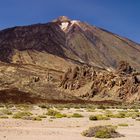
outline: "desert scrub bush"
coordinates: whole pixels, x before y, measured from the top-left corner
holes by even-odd
[[[67,117],[67,115],[66,114],[62,114],[59,112],[53,109],[49,109],[47,113],[45,114],[47,115],[55,117],[53,118],[58,118]]]
[[[56,110],[52,109],[48,109],[48,112],[45,114],[51,116],[56,116],[54,115],[61,113]]]
[[[133,105],[129,108],[132,109],[140,109],[140,106],[138,105]]]
[[[5,109],[1,110],[2,113],[8,115],[12,115],[12,112],[11,111],[7,109]]]
[[[125,112],[118,112],[120,113],[113,114],[113,113],[111,114],[107,114],[105,115],[111,118],[125,118],[127,113]]]
[[[31,108],[32,108],[32,106],[27,104],[19,104],[15,106],[17,107],[17,108],[21,110],[27,110]]]
[[[104,138],[115,138],[123,136],[124,135],[122,135],[117,132],[116,131],[117,127],[116,126],[106,125],[104,126],[100,126],[90,127],[89,129],[82,132],[82,135],[88,137]]]
[[[43,118],[47,118],[47,116],[45,115],[40,115],[37,117]]]
[[[107,110],[106,111],[104,114],[106,117],[113,118],[114,116],[115,115],[111,112],[113,111]]]
[[[112,113],[112,110],[105,110],[105,113]]]
[[[73,115],[67,114],[67,118],[71,118],[72,116]]]
[[[40,108],[45,109],[48,107],[44,104],[41,105],[39,105]]]
[[[126,117],[132,117],[130,118],[134,119],[138,117],[140,117],[140,113],[138,112],[128,112],[126,115]]]
[[[93,115],[91,115],[89,116],[89,120],[95,121],[93,120],[98,120],[97,116]]]
[[[72,108],[78,109],[83,108],[85,108],[85,105],[83,104],[72,104]]]
[[[140,118],[137,118],[134,120],[139,121],[140,121]]]
[[[101,105],[97,107],[97,109],[101,109],[105,110],[107,107],[102,105]]]
[[[121,123],[117,125],[120,126],[125,127],[129,126],[129,125],[125,123]]]
[[[95,121],[98,120],[109,120],[110,118],[106,116],[102,115],[90,115],[89,118],[89,120]]]
[[[56,117],[55,116],[51,116],[50,119],[56,119]]]
[[[134,109],[134,112],[139,112],[139,109]]]
[[[32,120],[37,121],[42,121],[42,118],[40,116],[36,116],[32,118]]]
[[[0,115],[0,119],[8,119],[10,117],[3,115],[1,117]]]
[[[95,112],[96,111],[95,108],[87,108],[87,110],[85,111],[90,112]]]
[[[48,109],[52,108],[52,105],[48,104],[42,104],[38,105],[40,108],[44,109]]]
[[[66,117],[68,116],[65,114],[58,113],[54,116],[57,118],[61,118]]]
[[[95,137],[98,138],[113,138],[113,134],[115,133],[115,129],[110,128],[112,129],[106,128],[104,128],[99,130],[95,133]]]
[[[118,117],[120,116],[121,118],[125,118],[127,113],[129,112],[126,111],[118,111],[118,115],[117,113]]]
[[[14,107],[16,105],[12,104],[6,104],[5,106],[7,109],[10,108]]]
[[[104,114],[108,117],[113,118],[127,118],[132,117],[134,120],[135,118],[140,116],[140,113],[139,112],[129,111],[119,111],[119,112],[114,114],[111,112],[107,112]]]
[[[23,118],[27,116],[31,116],[33,114],[30,112],[18,112],[14,114],[13,117],[13,118],[18,119]]]
[[[73,113],[71,117],[78,118],[84,117],[84,116],[78,113]]]

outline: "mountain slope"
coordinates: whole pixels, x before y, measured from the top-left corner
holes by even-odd
[[[39,24],[28,26],[11,28],[6,30],[0,31],[0,60],[4,62],[14,63],[29,64],[33,64],[37,65],[44,66],[44,60],[46,60],[46,54],[51,54],[68,60],[74,62],[79,62],[84,63],[103,68],[109,69],[113,69],[117,66],[118,62],[123,60],[129,62],[132,66],[138,70],[140,70],[140,45],[137,44],[125,38],[123,38],[117,35],[107,31],[100,28],[95,27],[79,21],[71,20],[66,17],[59,17],[59,18],[50,23],[44,24]]]
[[[103,100],[133,101],[140,100],[139,90],[140,88],[139,74],[140,68],[140,45],[128,39],[124,38],[105,30],[80,21],[72,20],[64,16],[45,24],[38,24],[27,26],[10,28],[0,31],[0,101],[3,102],[14,100],[14,102],[26,102],[26,97],[30,103],[39,102],[53,101],[62,102],[79,102]],[[121,70],[117,74],[117,67],[121,60],[122,63],[123,61]],[[133,69],[127,64],[129,63],[134,69]],[[122,68],[124,72],[120,74]],[[114,84],[112,88],[112,83]]]

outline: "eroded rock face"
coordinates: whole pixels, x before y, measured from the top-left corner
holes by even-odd
[[[89,90],[88,90],[85,92],[81,92],[78,96],[84,99],[93,100],[119,100],[128,102],[132,102],[136,100],[140,101],[140,83],[138,78],[136,78],[140,76],[138,75],[136,76],[133,70],[129,64],[125,62],[123,62],[120,67],[120,64],[116,72],[111,72],[100,70],[101,71],[96,70],[92,67],[87,66],[77,67],[73,68],[75,69],[69,69],[69,71],[65,74],[60,86],[64,88],[65,89],[74,90],[76,95],[79,92],[77,91],[83,88],[90,83],[92,83],[90,86]],[[119,69],[119,74],[118,72]]]
[[[60,85],[62,87],[65,89],[68,89],[73,90],[78,89],[82,86],[86,84],[88,82],[92,81],[93,78],[96,77],[96,73],[92,67],[89,67],[85,65],[86,66],[80,67],[78,67],[78,66],[72,69],[69,69],[65,74],[63,77],[62,81]]]
[[[125,74],[131,74],[134,70],[129,64],[129,63],[125,61],[121,61],[120,63],[119,61],[119,64],[116,71],[118,72],[116,73]]]

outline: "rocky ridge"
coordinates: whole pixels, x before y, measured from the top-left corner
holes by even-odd
[[[115,72],[110,72],[103,70],[97,70],[92,67],[87,66],[77,67],[73,68],[75,69],[69,69],[65,74],[60,85],[60,86],[66,90],[69,90],[73,92],[77,96],[81,98],[81,99],[88,100],[97,101],[108,100],[121,101],[130,102],[139,101],[140,99],[140,73],[136,73],[132,68],[127,62],[121,61],[118,67]]]

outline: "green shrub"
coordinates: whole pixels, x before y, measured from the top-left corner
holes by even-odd
[[[12,115],[12,112],[11,111],[7,109],[5,109],[1,110],[2,113],[8,115]]]
[[[102,115],[90,115],[89,118],[89,120],[95,121],[98,120],[109,120],[110,118],[106,116]]]
[[[105,110],[107,108],[105,106],[101,105],[96,108],[101,109]]]
[[[28,110],[33,107],[27,104],[19,104],[15,107],[21,110]]]
[[[90,127],[89,129],[82,132],[82,135],[88,137],[104,138],[115,138],[123,136],[124,135],[122,135],[117,132],[116,131],[117,126],[116,128],[116,126],[106,125],[104,126],[100,126]]]
[[[105,115],[111,118],[125,118],[127,114],[126,112],[120,112],[116,114],[110,113],[109,113]]]
[[[111,118],[115,118],[115,115],[112,113],[105,113],[105,116]]]
[[[120,111],[120,112],[115,114],[107,112],[108,113],[105,113],[106,116],[112,118],[127,118],[125,117],[129,118],[127,117],[132,117],[134,120],[135,118],[140,116],[140,113],[139,112],[135,112],[129,111],[128,112],[124,111]]]
[[[119,118],[125,118],[126,116],[126,112],[118,112],[120,113],[116,114],[116,117]]]
[[[95,112],[96,111],[95,108],[91,108],[87,109],[87,112]]]
[[[0,115],[0,119],[8,119],[10,117],[6,116],[2,115],[1,117]]]
[[[118,124],[118,126],[122,126],[125,127],[129,126],[129,125],[125,123],[122,123]]]
[[[98,130],[95,135],[96,138],[112,138],[110,130],[106,129],[100,129],[102,130]]]
[[[71,118],[73,116],[68,114],[67,117],[67,118]]]
[[[31,116],[23,116],[22,119],[25,120],[33,120],[33,117]],[[18,119],[18,118],[17,117],[17,119]]]
[[[57,118],[61,118],[66,117],[68,116],[65,114],[58,113],[54,116]]]
[[[54,115],[61,113],[53,109],[49,109],[47,113],[47,115],[52,116],[56,116]]]
[[[39,105],[39,107],[44,109],[48,107],[47,106],[43,104],[41,105]]]
[[[84,116],[78,113],[75,113],[71,116],[75,118],[80,118]]]
[[[5,105],[7,109],[10,108],[15,107],[15,105],[13,104],[8,104],[6,105]]]
[[[134,112],[139,112],[139,110],[138,109],[134,109]]]
[[[14,114],[13,117],[13,118],[18,119],[23,118],[27,116],[31,116],[33,114],[29,112],[18,112]]]
[[[35,117],[34,116],[32,120],[37,121],[43,121],[41,120],[43,119],[38,116]]]
[[[40,115],[37,117],[43,118],[47,118],[47,116],[45,115]]]
[[[126,114],[126,117],[132,117],[132,119],[134,119],[138,117],[140,117],[140,116],[139,112],[130,112]]]
[[[93,115],[90,115],[89,118],[89,120],[98,120],[97,116]]]
[[[136,121],[140,121],[140,118],[136,118]]]

